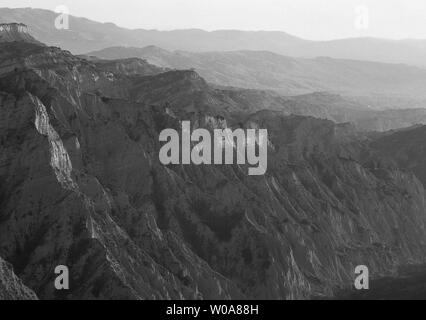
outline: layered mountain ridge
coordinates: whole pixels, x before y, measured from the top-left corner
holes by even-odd
[[[329,57],[342,59],[383,62],[388,63],[401,63],[426,67],[426,40],[393,40],[369,38],[359,38],[324,41],[312,41],[299,38],[282,32],[223,30],[209,32],[197,29],[164,31],[139,29],[131,30],[119,27],[112,23],[101,23],[73,16],[69,17],[69,30],[57,30],[54,23],[59,14],[48,10],[25,8],[12,9],[8,8],[0,8],[0,21],[9,22],[22,22],[28,25],[33,31],[36,38],[49,45],[59,46],[76,54],[81,54],[114,46],[142,47],[153,45],[169,50],[178,50],[196,52],[249,50],[254,51],[269,51],[288,56],[315,58],[316,57]]]
[[[112,47],[97,51],[88,53],[89,56],[95,56],[105,59],[121,59],[133,57],[143,58],[156,65],[169,68],[182,69],[194,69],[209,82],[216,85],[255,89],[272,90],[285,95],[296,95],[324,91],[350,96],[400,97],[409,100],[416,100],[411,107],[425,107],[426,97],[423,89],[426,85],[426,69],[406,65],[326,58],[317,58],[313,59],[289,57],[265,51],[195,52],[176,51],[172,52],[151,46],[143,48]]]
[[[426,136],[426,126],[415,126],[412,127],[379,134],[372,143],[374,148],[383,156],[394,162],[395,165],[407,170],[414,172],[419,179],[424,184],[426,184],[426,166],[425,161],[426,149],[423,144],[423,142]]]

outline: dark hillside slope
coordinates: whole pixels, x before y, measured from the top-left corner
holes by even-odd
[[[304,116],[289,116],[278,110],[246,110],[224,93],[210,88],[205,80],[193,71],[172,71],[149,76],[133,75],[76,57],[65,51],[23,42],[1,44],[0,57],[0,255],[12,264],[17,275],[43,299],[301,299],[316,296],[331,296],[335,289],[352,285],[355,265],[366,264],[374,277],[390,274],[400,265],[426,262],[426,207],[424,187],[413,174],[391,166],[363,165],[360,156],[372,151],[367,142],[356,135],[350,126]],[[228,127],[265,128],[269,129],[268,170],[265,176],[247,176],[247,165],[162,166],[158,161],[160,131],[167,128],[179,128],[181,120],[191,120],[193,125],[210,129]],[[70,269],[72,287],[67,292],[57,292],[52,285],[55,276],[52,271],[56,265],[67,265]],[[203,102],[201,106],[193,100],[197,97]],[[225,107],[218,103],[222,94]]]

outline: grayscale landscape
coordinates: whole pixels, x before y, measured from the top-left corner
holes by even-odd
[[[0,8],[0,300],[253,300],[362,299],[425,299],[426,223],[426,39],[385,39],[367,36],[327,40],[309,40],[281,31],[267,31],[179,29],[166,31],[139,28],[133,29],[69,15],[69,29],[58,29],[54,22],[60,14],[48,9],[21,8]],[[161,132],[166,129],[180,130],[183,120],[211,132],[218,129],[268,129],[268,167],[265,175],[248,176],[249,164],[212,165],[162,164],[159,158]],[[355,267],[362,265],[369,267],[371,292],[354,291]],[[69,267],[69,290],[55,289],[56,266]]]

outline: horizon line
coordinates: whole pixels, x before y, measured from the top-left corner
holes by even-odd
[[[114,22],[110,21],[103,22],[86,17],[69,14],[69,16],[78,19],[85,19],[96,23],[108,25],[113,25],[118,28],[130,31],[139,31],[162,32],[173,32],[196,31],[211,33],[225,32],[270,33],[280,33],[298,40],[313,42],[330,42],[347,40],[368,39],[394,42],[413,41],[426,41],[426,38],[391,38],[371,36],[363,36],[343,37],[324,40],[315,40],[309,39],[292,34],[282,30],[271,30],[261,29],[257,30],[253,29],[232,29],[234,28],[226,29],[217,29],[209,30],[195,27],[168,29],[148,28],[132,28],[121,26]],[[56,11],[43,8],[31,7],[0,7],[0,9],[19,10],[24,9],[46,11],[57,15]],[[15,21],[18,23],[23,23],[21,22]]]

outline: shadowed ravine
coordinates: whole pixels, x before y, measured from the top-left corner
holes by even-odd
[[[401,268],[396,276],[383,278],[371,281],[369,290],[361,291],[347,291],[338,293],[336,299],[343,300],[351,299],[352,300],[422,300],[426,299],[426,265],[420,265]]]

